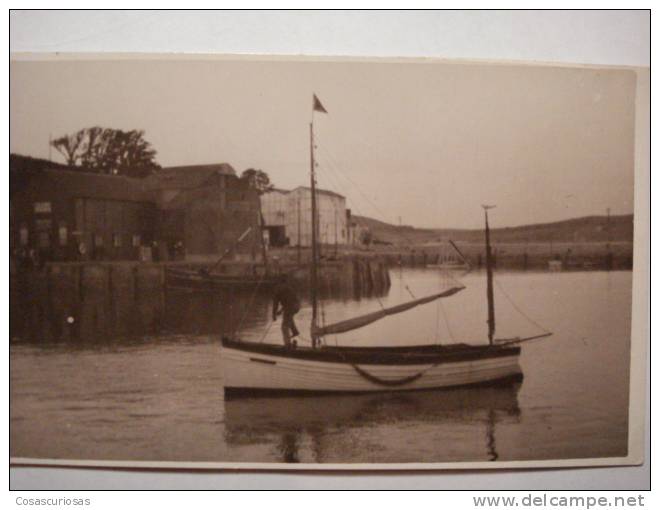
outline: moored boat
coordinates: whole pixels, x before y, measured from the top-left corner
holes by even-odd
[[[485,215],[486,267],[488,316],[488,343],[479,345],[462,344],[361,347],[330,346],[323,340],[326,336],[347,333],[389,316],[451,296],[465,289],[461,284],[456,284],[434,294],[385,308],[363,315],[331,324],[319,324],[318,273],[319,253],[317,240],[318,230],[318,218],[315,196],[316,192],[313,119],[310,124],[312,259],[310,275],[310,300],[312,309],[311,334],[311,346],[287,347],[280,345],[243,342],[238,339],[223,338],[221,353],[225,394],[230,395],[244,395],[298,393],[353,393],[439,389],[498,383],[520,380],[522,375],[519,359],[521,343],[551,335],[548,331],[532,337],[500,339],[495,338],[495,320],[493,288],[492,256],[487,211],[493,206],[484,206]],[[315,95],[312,111],[327,113]]]
[[[257,288],[268,289],[277,281],[277,275],[270,273],[265,250],[262,244],[263,253],[263,265],[254,262],[246,267],[247,272],[240,274],[226,274],[215,270],[229,253],[250,234],[253,229],[249,226],[238,238],[233,245],[227,248],[213,265],[209,267],[194,268],[175,266],[165,267],[165,284],[168,289],[173,290],[198,291],[213,291],[227,289],[253,289]],[[264,239],[260,236],[262,243]]]
[[[520,380],[523,376],[518,362],[521,347],[512,345],[487,347],[456,344],[447,346],[425,345],[406,347],[330,347],[289,349],[278,345],[249,343],[224,339],[222,344],[223,374],[226,396],[270,394],[307,393],[374,392],[447,388]]]
[[[467,271],[471,269],[471,266],[468,259],[464,255],[455,243],[449,239],[449,243],[455,252],[456,255],[451,254],[449,255],[445,254],[445,255],[438,254],[435,263],[427,263],[425,267],[431,269],[454,270],[462,270]]]
[[[210,273],[202,269],[198,269],[167,267],[165,273],[165,281],[168,288],[174,290],[211,291],[231,288],[240,289],[252,289],[258,286],[263,289],[267,289],[275,283],[276,279],[276,275],[257,275],[253,274],[235,275],[231,275],[215,273]]]
[[[469,270],[470,266],[466,264],[455,262],[457,263],[451,262],[444,262],[440,263],[434,263],[426,264],[425,268],[431,269],[454,270]]]

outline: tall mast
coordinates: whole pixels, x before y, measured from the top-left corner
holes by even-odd
[[[496,206],[484,206],[485,218],[485,231],[486,253],[487,286],[488,318],[488,336],[489,342],[492,346],[495,330],[494,298],[493,293],[493,281],[492,258],[488,217],[488,210]]]
[[[301,205],[300,194],[298,194],[297,199],[297,261],[299,267],[301,263]]]
[[[263,261],[265,274],[268,275],[269,273],[269,267],[268,260],[266,243],[264,237],[264,228],[265,224],[262,212],[261,205],[261,197],[259,200],[259,212],[258,210],[259,218],[259,227],[260,243],[262,254]]]
[[[334,227],[335,247],[335,257],[337,256],[338,248],[338,218],[336,204],[334,206],[334,217],[335,215],[334,222]]]
[[[312,119],[310,123],[310,160],[311,166],[310,170],[311,194],[312,243],[311,284],[312,318],[311,329],[312,347],[316,348],[318,341],[317,329],[318,299],[317,291],[318,283],[317,269],[319,257],[319,249],[317,240],[318,218],[316,198],[315,162],[314,155],[314,137],[313,124],[315,112],[328,113],[315,94],[313,95]]]
[[[311,329],[312,347],[316,347],[317,340],[315,333],[317,322],[318,307],[317,284],[318,277],[317,270],[318,257],[317,242],[316,186],[315,175],[314,144],[313,121],[310,124],[310,177],[311,199],[311,228],[312,226],[311,237],[312,258],[311,265],[311,287],[312,317]]]

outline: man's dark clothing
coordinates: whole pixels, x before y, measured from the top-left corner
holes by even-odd
[[[289,347],[291,338],[297,336],[299,332],[294,322],[294,316],[300,309],[300,302],[293,288],[289,285],[285,283],[279,283],[275,289],[273,304],[273,320],[276,320],[279,310],[280,304],[282,308],[282,323],[281,328],[285,345]]]

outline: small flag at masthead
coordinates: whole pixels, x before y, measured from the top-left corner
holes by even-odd
[[[314,93],[313,96],[313,110],[316,111],[324,113],[328,113],[318,98]]]

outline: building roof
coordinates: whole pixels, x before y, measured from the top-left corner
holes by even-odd
[[[145,178],[145,186],[151,190],[176,189],[193,189],[201,186],[214,175],[228,175],[235,176],[236,172],[230,164],[226,163],[218,164],[179,166],[163,168],[151,175]]]
[[[342,195],[332,191],[318,188],[316,188],[317,195],[318,194],[325,195],[334,197],[337,198],[344,199],[346,198]],[[303,190],[309,192],[311,192],[311,188],[309,187],[304,186],[300,186],[290,191],[294,192],[298,190]]]
[[[10,169],[16,171],[32,170],[55,169],[61,169],[66,170],[72,168],[67,165],[44,159],[31,157],[12,153],[10,156]]]
[[[25,187],[32,178],[40,178],[50,180],[54,188],[61,188],[69,195],[83,197],[133,201],[155,201],[154,191],[194,189],[200,187],[214,175],[237,175],[232,166],[226,163],[203,165],[193,165],[162,168],[155,173],[143,179],[114,175],[99,174],[87,171],[83,168],[69,166],[42,159],[14,154],[10,155],[11,194]]]
[[[150,194],[145,190],[142,179],[131,178],[123,176],[109,175],[62,169],[39,169],[32,168],[28,169],[11,169],[12,192],[27,186],[32,179],[46,180],[44,186],[48,186],[74,197],[129,201],[150,201]]]
[[[268,190],[267,190],[265,194],[275,192],[283,194],[287,194],[291,191],[279,188],[272,188]]]

